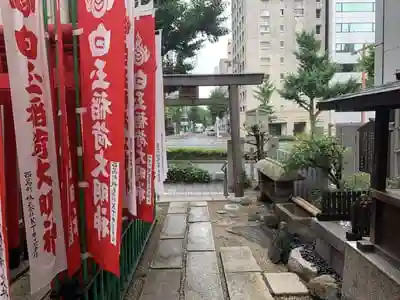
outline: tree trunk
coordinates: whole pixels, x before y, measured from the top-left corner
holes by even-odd
[[[314,99],[310,99],[310,108],[309,112],[310,128],[310,134],[312,138],[314,138],[316,131],[316,116],[314,112],[315,108],[314,107]]]

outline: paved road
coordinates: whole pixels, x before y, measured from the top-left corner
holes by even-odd
[[[207,136],[203,134],[190,134],[182,136],[167,136],[167,148],[174,148],[193,147],[197,147],[213,149],[227,149],[227,143],[228,137],[222,137],[218,138],[213,136]]]

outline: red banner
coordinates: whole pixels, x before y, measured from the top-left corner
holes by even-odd
[[[68,269],[68,275],[72,277],[80,268],[81,259],[80,256],[80,247],[78,227],[78,206],[75,197],[76,179],[72,170],[72,163],[69,139],[67,112],[66,95],[63,41],[63,37],[61,23],[60,0],[56,0],[56,20],[57,30],[56,34],[57,38],[56,45],[58,59],[58,63],[56,67],[58,83],[58,91],[60,115],[60,132],[61,154],[60,175],[61,197],[62,210],[64,226],[64,230]]]
[[[125,15],[125,1],[107,0],[101,1],[79,1],[78,8],[80,33],[80,54],[82,102],[82,107],[86,109],[83,115],[83,154],[86,184],[85,194],[88,250],[100,267],[119,276],[119,255],[122,219],[122,201],[125,191],[123,186],[124,180],[124,165],[125,155],[124,151],[125,87],[125,35],[124,31]]]
[[[134,63],[135,79],[134,93],[135,95],[135,161],[136,190],[138,207],[138,218],[146,222],[153,222],[154,218],[154,165],[155,161],[154,157],[155,147],[155,80],[156,70],[155,47],[155,20],[153,15],[140,16],[135,21],[135,59]]]

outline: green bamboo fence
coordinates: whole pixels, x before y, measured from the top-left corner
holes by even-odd
[[[52,294],[53,299],[74,300],[80,299],[87,300],[111,300],[122,299],[136,270],[152,230],[154,224],[144,222],[139,220],[124,221],[123,224],[120,259],[120,276],[119,278],[110,273],[103,270],[93,261],[87,253],[85,217],[85,196],[84,191],[81,187],[79,190],[79,230],[81,250],[81,269],[80,273],[75,275],[73,279],[66,279],[65,276],[60,276],[54,281]],[[75,95],[75,102],[76,108],[81,108],[80,89],[79,64],[79,37],[73,34],[73,68]],[[77,0],[69,0],[70,5],[72,26],[73,30],[78,29],[77,20]],[[82,148],[81,118],[77,115],[76,122],[76,147]],[[78,156],[77,158],[78,182],[84,181],[83,164],[82,157]],[[48,27],[48,12],[47,1],[43,0],[44,16],[44,20],[46,28]],[[56,53],[56,66],[62,62]],[[52,15],[55,16],[55,0],[54,2]],[[60,94],[58,89],[57,94],[59,107]],[[58,82],[57,76],[55,81]]]

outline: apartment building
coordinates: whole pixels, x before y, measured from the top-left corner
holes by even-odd
[[[240,73],[261,72],[267,74],[278,90],[282,85],[282,80],[285,74],[297,71],[297,62],[293,53],[296,48],[296,33],[304,30],[316,32],[317,38],[321,40],[324,50],[325,44],[325,0],[232,0],[232,67],[233,73]],[[307,113],[292,102],[282,99],[278,93],[273,94],[271,101],[275,107],[277,119],[273,121],[271,128],[276,134],[291,135],[298,128],[309,128]],[[254,96],[254,87],[240,87],[239,92],[239,97],[241,116],[241,122],[246,119],[246,111],[250,111],[258,107],[259,102]],[[327,129],[329,121],[329,113],[323,113],[320,117],[320,125]]]
[[[357,66],[358,60],[363,54],[362,48],[375,43],[375,0],[335,0],[330,2],[329,27],[329,46],[330,58],[337,63],[340,70],[331,81],[336,82],[341,82],[346,81],[350,78],[355,78],[361,82],[362,78],[362,74]],[[361,122],[362,118],[360,113],[334,113],[333,119],[335,123],[350,122]],[[373,115],[366,113],[366,118],[370,117]]]

